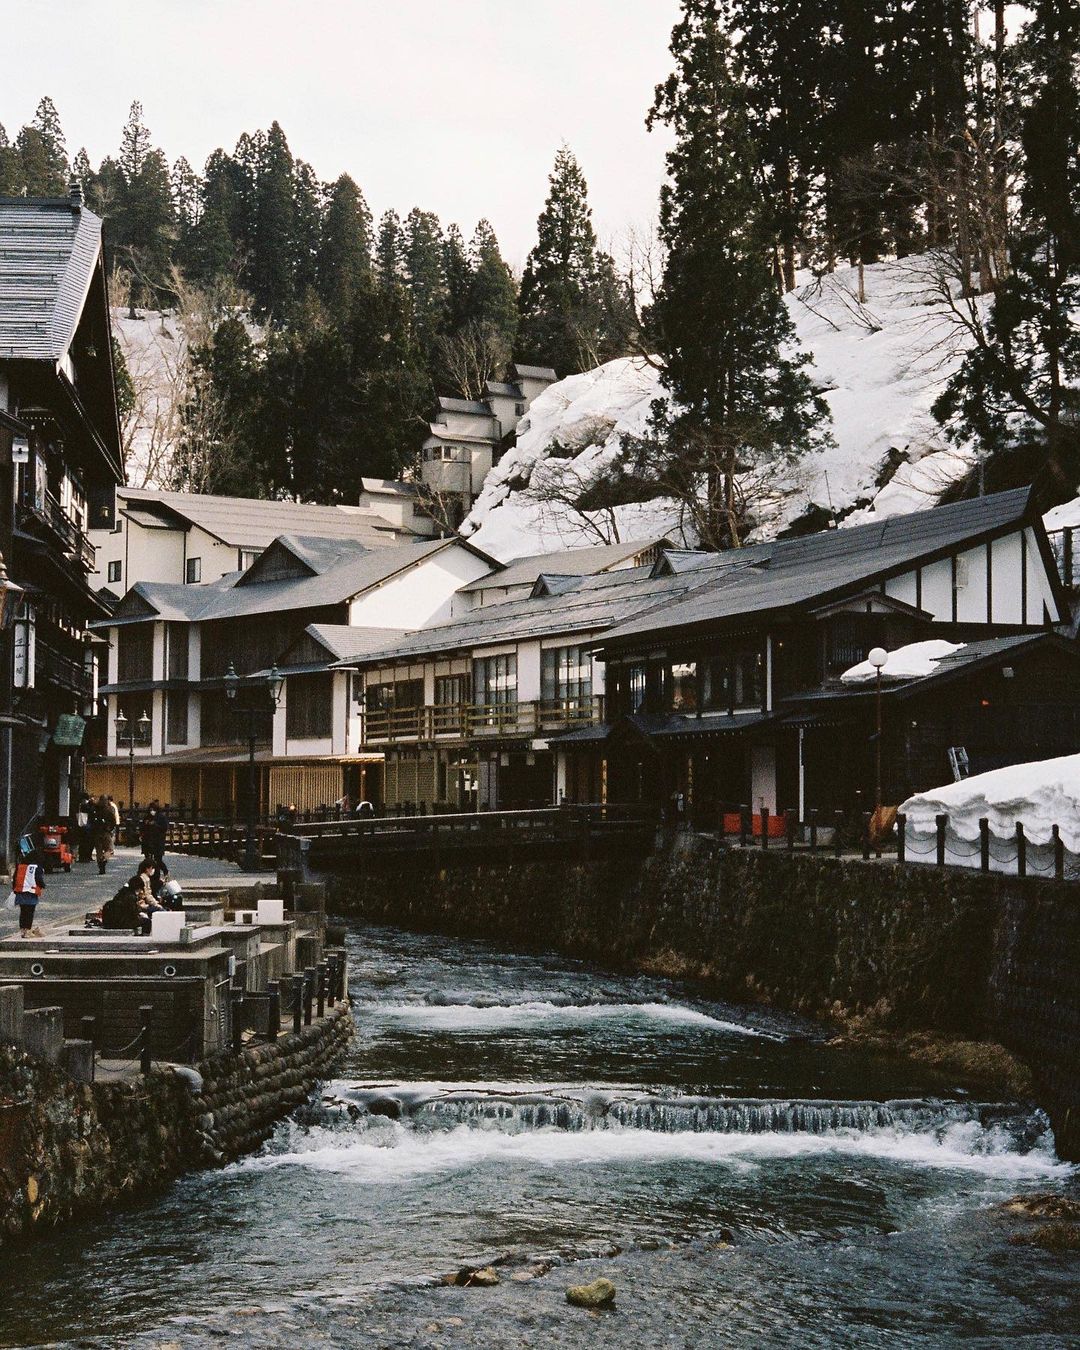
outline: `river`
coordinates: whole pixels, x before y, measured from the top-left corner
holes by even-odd
[[[1017,1191],[1077,1190],[1076,1170],[1056,1161],[1044,1118],[1029,1108],[977,1100],[961,1084],[904,1063],[827,1046],[815,1027],[757,1010],[718,1005],[667,981],[614,975],[555,956],[514,955],[485,944],[355,926],[348,935],[357,1041],[339,1077],[256,1156],[220,1171],[188,1177],[161,1198],[94,1223],[72,1225],[6,1257],[0,1345],[183,1347],[231,1343],[246,1346],[852,1346],[1078,1344],[1080,1299],[1076,1259],[1008,1244],[1016,1225],[995,1208]],[[565,1287],[606,1274],[618,1285],[616,1310],[596,1315],[567,1305]],[[497,1288],[445,1287],[440,1276],[495,1261],[502,1280]]]

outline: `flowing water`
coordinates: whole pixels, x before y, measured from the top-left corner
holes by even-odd
[[[486,945],[358,927],[350,935],[357,1041],[342,1073],[257,1155],[222,1171],[186,1178],[161,1200],[42,1239],[6,1262],[0,1344],[187,1347],[231,1342],[246,1346],[847,1346],[1080,1344],[1078,1261],[1008,1244],[1017,1224],[995,1208],[1023,1190],[1076,1190],[1075,1170],[1055,1160],[1045,1117],[1025,1105],[984,1101],[957,1082],[901,1062],[827,1047],[813,1027],[759,1011],[716,1005],[666,981],[610,975],[561,958],[510,955]],[[566,1305],[565,1287],[607,1273],[619,1287],[616,1311],[593,1315]],[[447,1288],[440,1276],[495,1261],[502,1277],[498,1288]]]

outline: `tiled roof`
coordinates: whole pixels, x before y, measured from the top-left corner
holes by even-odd
[[[494,419],[494,415],[491,410],[485,403],[477,401],[450,397],[439,397],[438,402],[439,410],[450,412]]]
[[[716,554],[684,555],[678,560],[682,575],[707,580],[680,603],[667,606],[662,614],[632,618],[607,634],[612,643],[641,634],[661,634],[728,619],[793,608],[904,570],[965,543],[987,537],[1021,523],[1028,516],[1029,488],[1022,488],[847,529],[834,530]]]
[[[154,613],[117,614],[111,623],[143,622],[153,618],[182,621],[202,621],[316,608],[341,604],[448,547],[467,546],[457,539],[439,539],[405,544],[393,549],[347,548],[320,573],[271,581],[238,585],[243,574],[234,573],[212,583],[188,586],[171,583],[138,583],[128,591],[128,597],[142,598]]]
[[[550,553],[525,556],[509,561],[501,571],[478,579],[461,588],[465,594],[492,588],[499,588],[533,584],[540,575],[565,575],[588,576],[602,572],[665,542],[661,540],[645,540],[564,550]]]
[[[511,368],[514,374],[520,378],[529,378],[555,382],[558,378],[555,370],[549,367],[542,367],[515,363]]]
[[[284,533],[327,538],[353,539],[371,548],[388,547],[412,538],[408,531],[398,530],[372,511],[359,508],[166,491],[154,489],[120,488],[116,494],[122,509],[128,504],[141,512],[180,517],[233,547],[244,549],[261,549]],[[406,535],[406,540],[393,538],[395,533]]]
[[[305,631],[337,660],[347,660],[361,657],[402,635],[406,630],[366,627],[352,627],[348,625],[312,624]]]
[[[0,198],[0,359],[39,360],[57,363],[65,356],[75,332],[101,250],[101,220],[89,210],[79,207],[67,198],[4,198]]]

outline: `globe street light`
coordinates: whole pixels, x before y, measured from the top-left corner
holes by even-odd
[[[879,646],[871,649],[867,657],[868,663],[875,668],[876,696],[876,737],[875,812],[877,827],[880,831],[881,825],[882,791],[882,758],[881,754],[882,734],[882,670],[888,661],[888,652]]]
[[[134,810],[135,772],[135,745],[145,743],[151,724],[151,719],[145,710],[140,718],[128,729],[129,721],[121,708],[114,719],[118,747],[126,743],[129,754],[129,774],[128,809],[131,814]]]

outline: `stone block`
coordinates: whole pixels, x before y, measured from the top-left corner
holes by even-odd
[[[21,1045],[23,1038],[23,1020],[24,998],[22,985],[0,985],[0,1043]]]
[[[181,931],[185,925],[186,917],[182,912],[159,911],[152,914],[151,919],[151,931],[150,935],[153,940],[163,942],[179,942]]]
[[[280,924],[284,922],[284,902],[279,898],[263,898],[258,901],[257,910],[257,923],[262,924]]]
[[[92,1042],[85,1040],[67,1040],[63,1043],[59,1061],[67,1076],[76,1083],[88,1084],[94,1082],[94,1050]]]
[[[63,1011],[62,1007],[42,1007],[23,1011],[23,1047],[31,1057],[54,1063],[59,1062],[64,1042]]]

